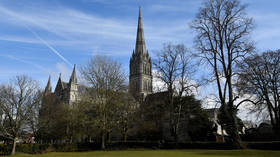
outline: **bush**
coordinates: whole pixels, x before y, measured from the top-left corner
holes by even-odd
[[[101,144],[97,143],[77,143],[78,152],[79,151],[86,151],[95,150],[99,150],[101,146]]]
[[[66,152],[85,151],[96,150],[100,149],[100,144],[90,143],[75,143],[71,144],[65,143],[61,143],[59,144],[17,144],[16,148],[16,152],[20,152],[30,154],[34,154],[43,153],[51,151],[62,152]],[[2,144],[0,144],[0,156],[2,155],[6,155],[10,154],[12,149],[12,145]]]
[[[134,149],[140,149],[138,148],[149,149],[206,149],[225,150],[230,150],[235,148],[230,143],[214,142],[193,142],[177,143],[168,142],[170,143],[150,142],[128,141],[130,142],[116,142],[108,143],[106,148],[110,150]],[[251,142],[249,143],[243,143],[246,147],[250,149],[271,150],[280,150],[280,142]],[[101,147],[96,147],[99,148]]]
[[[177,143],[168,142],[170,143],[152,142],[141,142],[137,141],[133,142],[134,141],[131,141],[127,142],[113,142],[106,145],[107,147],[107,149],[113,150],[118,149],[116,150],[123,149],[135,149],[139,148],[150,149],[215,149],[224,150],[233,149],[233,147],[232,145],[227,143],[209,142],[195,142]]]
[[[275,142],[274,141],[272,142],[248,142],[247,144],[247,148],[253,149],[268,150],[280,150],[280,143],[279,141]]]
[[[91,143],[74,143],[70,144],[66,143],[62,143],[58,144],[53,144],[52,147],[54,151],[61,152],[71,152],[82,151],[99,150],[101,148],[101,144]]]
[[[158,142],[149,142],[143,141],[145,142],[135,141],[129,141],[127,142],[113,142],[106,144],[106,148],[110,150],[115,150],[132,149],[142,148],[149,149],[159,149],[160,147],[160,143]]]
[[[77,145],[75,144],[62,143],[60,144],[53,144],[52,147],[55,151],[62,152],[73,152],[78,150]]]
[[[47,151],[46,150],[51,146],[48,144],[17,144],[16,147],[16,152],[19,152],[31,154],[43,153]],[[12,145],[2,144],[0,144],[0,155],[7,155],[11,153],[12,149]]]
[[[5,155],[6,155],[10,154],[12,149],[12,145],[0,144],[0,156]]]
[[[168,143],[164,145],[163,149],[209,149],[224,150],[228,150],[233,149],[233,147],[232,145],[228,143],[214,142],[187,142],[185,143],[176,143],[178,144],[172,143]]]
[[[109,150],[137,149],[207,149],[226,150],[233,149],[232,145],[227,143],[209,142],[199,142],[173,143],[169,143],[151,142],[141,141],[143,142],[135,141],[130,141],[128,142],[112,142],[107,144],[106,147]],[[66,143],[61,143],[59,144],[18,144],[16,150],[18,152],[26,153],[31,154],[43,153],[51,151],[62,152],[90,151],[95,150],[100,150],[102,144],[96,143],[74,143],[70,144]],[[248,143],[244,143],[248,149],[274,150],[280,150],[280,142],[250,142]],[[0,144],[0,155],[9,155],[12,149],[12,145]]]
[[[16,151],[19,152],[31,154],[36,154],[46,152],[46,150],[52,145],[48,144],[18,144],[16,148]]]

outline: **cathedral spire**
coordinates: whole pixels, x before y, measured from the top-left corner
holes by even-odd
[[[137,30],[136,44],[135,51],[133,50],[132,56],[130,59],[130,65],[129,86],[129,92],[133,95],[136,100],[143,101],[144,99],[147,95],[152,93],[152,76],[151,74],[152,64],[149,54],[148,56],[148,52],[146,49],[142,20],[141,11],[141,7],[139,7],[138,27]]]
[[[49,74],[49,77],[47,85],[45,89],[45,93],[51,93],[52,89],[51,88],[51,76]]]
[[[74,63],[74,66],[72,74],[70,78],[70,81],[68,82],[73,83],[77,83],[76,70],[75,71],[76,67],[76,66]]]
[[[136,41],[136,45],[135,52],[138,53],[146,53],[146,47],[145,43],[144,34],[142,20],[141,11],[141,7],[139,7],[139,12],[138,23],[137,34]]]

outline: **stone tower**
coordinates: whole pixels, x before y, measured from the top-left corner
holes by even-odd
[[[78,100],[78,84],[76,75],[75,64],[73,70],[73,71],[68,84],[69,96],[68,100],[69,102],[67,103],[71,104],[76,101]]]
[[[141,8],[139,6],[139,11],[138,24],[136,42],[136,46],[131,58],[130,59],[130,65],[129,86],[129,90],[132,95],[137,99],[135,100],[143,101],[144,99],[147,95],[152,93],[152,64],[151,59],[146,48],[144,36],[144,35],[141,12]]]
[[[47,85],[46,85],[44,93],[46,95],[50,94],[52,92],[51,81],[51,76],[49,76]]]

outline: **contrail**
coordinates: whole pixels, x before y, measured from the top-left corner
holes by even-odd
[[[52,72],[39,65],[29,61],[21,59],[17,57],[10,55],[0,55],[0,56],[10,58],[8,59],[12,59],[26,64],[29,64],[41,70],[45,71],[49,73],[50,73]]]
[[[26,25],[24,26],[37,38],[46,46],[54,53],[59,57],[65,62],[72,67],[73,65],[64,57],[54,48],[43,39],[34,31],[31,29]]]

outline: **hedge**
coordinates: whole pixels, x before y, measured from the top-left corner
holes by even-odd
[[[248,142],[247,144],[247,148],[254,149],[269,150],[280,150],[280,141],[274,141],[270,142]]]
[[[6,155],[11,153],[12,148],[11,145],[0,144],[0,157],[2,155]]]
[[[139,148],[152,149],[221,149],[219,150],[233,149],[233,147],[231,144],[214,142],[196,142],[178,143],[171,143],[149,142],[137,142],[139,141],[133,142],[113,142],[107,145],[107,149],[135,149]]]
[[[21,152],[31,154],[39,153],[43,153],[47,151],[48,147],[49,149],[51,145],[49,144],[17,144],[16,149],[17,152]],[[12,149],[12,145],[0,144],[0,155],[5,155],[10,154]]]
[[[111,142],[106,145],[107,150],[112,150],[135,149],[173,149],[209,149],[226,150],[233,149],[232,145],[227,143],[209,142],[198,142],[176,143],[178,144],[172,143],[148,142],[131,141],[127,142]],[[70,144],[66,143],[62,143],[58,144],[18,144],[15,151],[19,152],[31,154],[43,153],[52,151],[61,152],[67,152],[86,151],[99,150],[101,145],[97,143],[74,143]],[[250,149],[273,150],[280,150],[280,142],[247,142],[242,143],[248,148]],[[0,144],[0,156],[10,154],[13,145]]]

